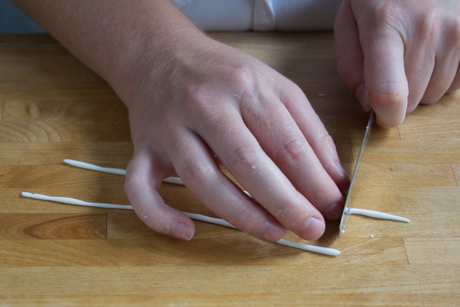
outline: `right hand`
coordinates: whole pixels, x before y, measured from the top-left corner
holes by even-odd
[[[395,127],[402,123],[407,113],[414,111],[419,104],[432,104],[439,100],[443,95],[460,89],[460,0],[403,0],[345,0],[337,17],[335,28],[337,61],[339,74],[344,82],[356,95],[365,110],[373,108],[377,117],[377,123],[383,127]]]
[[[319,238],[325,230],[324,218],[339,219],[343,210],[344,200],[341,192],[347,189],[349,180],[341,165],[332,139],[299,87],[260,61],[241,51],[215,41],[203,35],[198,39],[180,41],[180,47],[166,52],[156,59],[138,59],[142,66],[130,76],[135,76],[135,86],[127,87],[121,96],[128,107],[135,153],[127,171],[125,191],[138,216],[151,228],[161,233],[188,240],[194,235],[194,224],[189,218],[177,210],[165,205],[157,191],[162,179],[177,173],[191,192],[212,211],[246,233],[267,241],[276,241],[282,238],[287,227],[303,239],[312,240]],[[249,198],[229,179],[220,170],[215,155],[236,179],[255,199]]]

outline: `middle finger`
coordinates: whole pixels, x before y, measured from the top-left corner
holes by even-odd
[[[261,147],[258,141],[246,126],[237,110],[229,105],[225,105],[226,112],[218,113],[227,115],[218,117],[213,112],[214,118],[212,126],[201,125],[194,128],[240,184],[248,190],[255,199],[287,228],[291,230],[304,239],[311,240],[319,238],[325,230],[324,219],[317,209],[300,193],[295,188],[274,162],[270,159]]]

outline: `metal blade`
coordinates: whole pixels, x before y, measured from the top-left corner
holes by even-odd
[[[339,228],[339,232],[338,239],[344,231],[346,224],[348,216],[348,209],[351,208],[351,199],[353,184],[356,178],[362,158],[367,145],[375,118],[374,112],[372,109],[370,115],[368,122],[358,156],[354,169],[351,181],[346,199],[344,208]]]

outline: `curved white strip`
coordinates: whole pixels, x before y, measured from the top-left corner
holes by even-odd
[[[244,190],[243,191],[244,193],[250,197],[253,198],[252,196],[248,191]]]
[[[194,219],[210,223],[224,226],[237,229],[236,228],[236,227],[231,224],[223,219],[210,217],[198,214],[192,213],[183,212],[184,214],[193,219]]]
[[[323,254],[332,256],[336,256],[342,253],[340,251],[335,249],[316,246],[293,242],[281,239],[281,240],[277,241],[276,243],[291,247],[292,247],[309,251]]]
[[[164,179],[161,181],[175,184],[184,185],[183,181],[178,177],[168,177]]]
[[[382,212],[370,210],[353,208],[347,208],[347,214],[351,215],[352,214],[362,215],[371,217],[379,219],[385,219],[398,221],[405,222],[410,222],[410,220],[406,218]]]
[[[126,170],[122,169],[114,168],[103,167],[88,163],[69,159],[64,159],[63,161],[68,164],[77,167],[85,169],[113,174],[122,175],[126,175]],[[162,180],[166,182],[177,184],[185,185],[179,177],[169,177]]]
[[[66,197],[56,197],[33,193],[26,192],[22,192],[22,196],[24,197],[42,200],[45,200],[63,203],[75,205],[103,208],[118,209],[127,209],[133,210],[132,206],[126,205],[122,205],[101,203],[97,203],[87,202],[72,198]],[[308,245],[300,243],[292,242],[281,239],[275,243],[287,246],[309,251],[327,255],[336,256],[340,254],[340,251],[334,249],[322,247]],[[222,219],[210,217],[198,214],[192,213],[182,212],[186,215],[191,218],[209,223],[216,224],[228,227],[235,228],[233,225]]]
[[[120,175],[126,175],[126,170],[122,169],[112,168],[103,167],[83,162],[69,159],[64,159],[63,161],[68,164],[77,167],[85,169],[91,170],[108,173]]]
[[[77,167],[85,169],[91,170],[108,173],[120,175],[126,175],[126,170],[122,169],[112,168],[103,167],[84,162],[68,159],[64,159],[63,161],[68,164]],[[175,184],[184,185],[183,181],[178,177],[168,177],[164,179],[161,181]],[[249,193],[250,192],[245,191],[242,191],[246,194],[251,197],[253,196]]]
[[[86,202],[74,198],[64,197],[55,197],[39,194],[34,193],[22,192],[22,196],[35,199],[51,201],[75,205],[93,207],[103,208],[116,209],[122,209],[133,210],[132,206],[126,205],[121,205],[101,203]]]

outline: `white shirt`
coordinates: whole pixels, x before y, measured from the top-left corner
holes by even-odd
[[[342,0],[170,0],[200,29],[204,31],[264,31],[329,30],[333,29],[333,25]],[[41,28],[16,7],[10,0],[0,0],[0,33],[29,32],[45,32]]]
[[[169,0],[174,4],[200,29],[204,31],[272,31],[276,30],[281,31],[332,30],[342,0]]]

